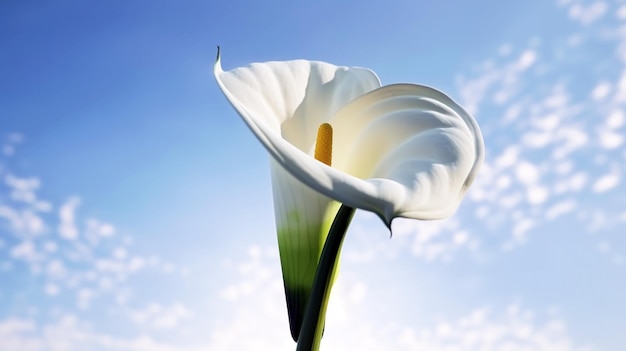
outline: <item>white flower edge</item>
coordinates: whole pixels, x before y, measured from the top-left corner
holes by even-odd
[[[398,109],[415,109],[416,114],[423,112],[422,102],[426,101],[428,106],[433,105],[442,110],[445,118],[453,123],[454,140],[444,140],[440,136],[438,144],[451,150],[447,153],[455,158],[443,164],[435,160],[430,161],[430,168],[421,168],[417,171],[405,170],[399,177],[402,181],[377,177],[362,179],[321,163],[283,138],[281,134],[280,121],[276,123],[271,116],[259,116],[257,106],[241,103],[241,89],[236,85],[232,91],[224,82],[233,71],[223,72],[219,55],[214,66],[214,74],[219,87],[240,116],[278,164],[303,183],[324,195],[348,206],[371,211],[379,215],[389,228],[394,217],[403,217],[419,219],[440,219],[451,215],[457,208],[464,194],[475,177],[484,157],[484,146],[481,132],[474,118],[458,104],[444,93],[427,86],[412,84],[395,84],[376,89],[356,98],[344,106],[335,116],[346,110],[365,104],[376,104],[379,99],[397,99]],[[271,88],[280,90],[280,86],[263,87],[263,94],[271,99],[275,96],[281,96],[284,92],[272,92]],[[403,96],[417,97],[409,100],[409,106],[404,106]],[[432,192],[435,189],[446,189],[445,194]],[[429,206],[429,200],[436,200],[437,206]],[[397,156],[412,157],[405,152]],[[272,62],[274,71],[279,63]],[[289,74],[287,65],[284,74]],[[256,64],[259,68],[265,64]],[[328,101],[319,101],[322,105]],[[444,136],[449,137],[448,130]],[[257,113],[250,112],[256,109]]]

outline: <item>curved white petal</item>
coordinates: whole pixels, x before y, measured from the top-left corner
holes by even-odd
[[[224,72],[221,67],[219,53],[214,68],[214,74],[221,89],[257,137],[261,137],[255,130],[254,125],[262,124],[263,128],[283,138],[297,148],[306,152],[310,150],[315,141],[315,133],[311,134],[312,130],[316,131],[320,124],[326,121],[347,103],[360,96],[379,87],[380,82],[377,76],[370,70],[363,68],[337,66],[323,62],[300,60],[277,62],[256,63]]]
[[[311,158],[316,136],[311,130],[317,131],[320,124],[328,120],[350,101],[381,86],[378,78],[372,71],[362,68],[339,67],[326,63],[301,60],[255,64],[225,72],[221,70],[219,56],[214,68],[215,77],[221,89],[259,140],[269,148],[272,144],[268,136],[273,140],[282,140],[302,157]],[[331,199],[317,192],[289,173],[283,164],[286,159],[274,152],[275,159],[272,163],[272,176],[276,222],[280,254],[292,335],[297,341],[298,335],[319,259],[330,226],[338,209],[338,204]]]
[[[354,205],[379,213],[388,224],[395,217],[404,217],[420,219],[434,219],[445,218],[454,212],[475,176],[484,158],[484,146],[481,132],[475,120],[460,106],[446,95],[432,88],[414,84],[393,84],[378,89],[353,100],[328,121],[334,128],[334,161],[333,168],[355,177],[341,179],[346,183],[341,191],[348,197],[358,192],[369,209],[362,205]],[[322,182],[308,184],[326,195],[330,189],[324,189]],[[363,182],[375,187],[374,191],[362,193],[370,190]],[[292,172],[303,172],[300,168],[293,167]],[[341,202],[337,195],[332,197]]]
[[[327,93],[319,93],[328,86],[319,83],[310,97],[305,82],[294,83],[286,72],[298,71],[293,67],[319,67],[315,72],[323,72],[336,66],[308,61],[272,62],[223,72],[218,59],[215,68],[215,76],[223,92],[256,136],[279,164],[303,183],[323,194],[346,205],[375,212],[389,225],[394,217],[404,217],[420,219],[435,219],[447,217],[457,208],[466,190],[473,180],[484,156],[484,147],[481,133],[475,120],[460,106],[446,95],[430,87],[411,84],[399,84],[382,87],[360,96],[352,89],[353,94],[343,94],[344,89],[331,89],[338,84],[329,84]],[[318,124],[328,121],[334,127],[333,168],[311,158],[311,154]],[[296,140],[285,131],[292,121],[312,119],[312,123],[296,122],[305,128]],[[323,113],[301,115],[298,111],[301,105],[318,107]],[[306,93],[293,98],[284,92],[295,90]],[[360,68],[356,77],[368,76]],[[340,100],[346,105],[337,107]],[[352,70],[343,68],[344,73]],[[356,97],[352,101],[346,97]]]

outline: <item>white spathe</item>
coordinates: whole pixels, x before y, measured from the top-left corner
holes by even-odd
[[[375,73],[365,68],[341,67],[322,62],[300,60],[281,62],[258,63],[224,72],[221,67],[219,50],[213,73],[220,88],[247,125],[272,156],[271,166],[277,233],[292,338],[297,341],[320,255],[331,223],[337,212],[339,203],[377,213],[390,229],[393,218],[437,219],[447,217],[455,211],[483,161],[484,147],[481,133],[475,120],[461,107],[446,95],[429,87],[412,84],[398,84],[382,87]],[[324,122],[333,126],[332,167],[313,158],[318,127]]]
[[[362,68],[340,67],[322,62],[300,60],[260,63],[223,72],[219,56],[213,69],[218,84],[227,98],[254,134],[262,143],[280,167],[314,190],[345,205],[374,212],[389,226],[393,218],[438,219],[447,217],[455,211],[476,175],[484,157],[484,146],[480,129],[472,116],[448,96],[433,88],[414,84],[397,84],[381,87],[379,80],[372,71]],[[333,126],[333,160],[332,167],[315,160],[312,155],[318,126],[325,122]]]

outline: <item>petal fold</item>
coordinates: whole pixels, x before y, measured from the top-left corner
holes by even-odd
[[[220,87],[228,99],[248,125],[255,131],[254,125],[263,125],[263,129],[272,130],[297,148],[309,152],[315,141],[315,134],[311,135],[311,130],[315,130],[347,103],[368,92],[380,87],[380,81],[373,71],[363,68],[337,66],[323,62],[300,60],[257,63],[224,72],[221,67],[221,60],[219,55],[214,67],[214,74]]]
[[[343,183],[333,189],[325,188],[322,182],[306,183],[340,202],[345,199],[361,196],[362,205],[342,201],[348,205],[377,212],[387,224],[395,217],[405,217],[419,219],[438,219],[447,217],[455,211],[469,186],[473,181],[484,157],[484,146],[481,132],[474,118],[458,104],[442,92],[429,87],[415,84],[394,84],[377,89],[352,101],[331,118],[329,123],[333,125],[335,137],[334,169],[356,178],[344,177],[333,184]],[[342,197],[328,195],[331,190]],[[302,172],[299,168],[293,167],[293,172]]]
[[[319,62],[302,61],[270,62],[223,72],[218,59],[215,68],[215,76],[223,92],[255,135],[279,164],[300,181],[328,197],[348,206],[376,212],[389,227],[393,218],[438,219],[447,217],[455,211],[483,161],[484,147],[480,129],[472,116],[447,95],[430,87],[414,84],[395,84],[371,90],[374,74],[362,69],[342,68]],[[317,126],[325,121],[333,125],[334,134],[333,167],[326,166],[311,157]],[[352,77],[343,82],[323,83],[340,72],[354,72]],[[309,89],[306,82],[317,82],[314,89]],[[291,124],[298,124],[297,132],[292,131]]]

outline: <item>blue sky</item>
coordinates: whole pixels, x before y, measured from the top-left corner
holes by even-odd
[[[425,222],[402,220],[394,222],[392,239],[378,217],[358,212],[344,244],[341,273],[333,292],[322,350],[343,349],[380,350],[621,350],[626,348],[626,237],[626,184],[626,1],[433,2],[417,1],[377,2],[201,2],[86,2],[66,0],[54,3],[2,2],[0,10],[0,351],[95,350],[292,350],[278,262],[267,155],[222,96],[210,72],[219,44],[225,70],[254,62],[303,58],[371,68],[384,83],[413,82],[434,86],[448,93],[473,113],[483,130],[487,151],[485,166],[456,214],[447,220]]]

